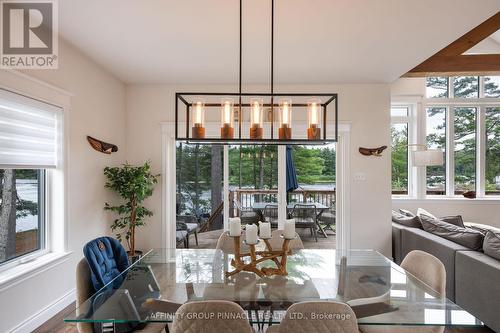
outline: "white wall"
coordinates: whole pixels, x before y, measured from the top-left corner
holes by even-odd
[[[358,173],[366,173],[366,182],[351,182],[351,248],[374,248],[389,256],[391,250],[390,231],[390,151],[384,152],[383,157],[366,157],[358,153],[358,147],[372,147],[384,145],[389,146],[389,117],[390,89],[389,85],[347,85],[297,86],[276,87],[276,91],[291,92],[337,92],[339,96],[339,117],[341,121],[348,121],[352,123],[351,132],[351,175]],[[235,91],[235,87],[205,86],[131,85],[127,87],[127,160],[132,163],[143,163],[146,159],[151,159],[153,171],[161,172],[161,140],[160,121],[174,121],[174,95],[176,91]],[[155,216],[149,220],[148,225],[140,230],[138,237],[138,245],[143,248],[161,246],[161,190],[158,186],[153,196],[146,204],[154,211]],[[269,87],[246,87],[244,91],[266,91]]]
[[[482,199],[466,199],[461,198],[457,199],[396,199],[392,200],[392,205],[394,209],[403,208],[415,211],[420,207],[425,209],[437,216],[452,215],[462,215],[465,221],[487,224],[500,227],[500,200]],[[391,99],[398,102],[405,101],[414,102],[420,98],[424,98],[425,92],[425,79],[421,78],[403,78],[398,80],[391,85]],[[417,110],[417,112],[422,112],[422,110]]]
[[[71,100],[70,122],[66,130],[70,130],[69,163],[69,192],[68,203],[69,217],[67,222],[68,250],[73,252],[69,260],[55,267],[45,271],[5,290],[0,290],[0,332],[8,332],[73,290],[75,286],[75,269],[77,261],[83,256],[82,251],[83,245],[90,239],[110,233],[109,228],[111,217],[103,211],[104,202],[111,199],[112,195],[104,187],[103,167],[117,165],[124,161],[125,153],[125,85],[69,45],[61,41],[59,53],[59,70],[24,71],[29,75],[64,89],[74,94]],[[86,141],[86,135],[90,135],[118,145],[120,150],[112,155],[101,154],[92,149]],[[22,331],[31,331],[25,327]]]

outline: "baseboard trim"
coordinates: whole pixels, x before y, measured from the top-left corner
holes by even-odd
[[[11,329],[9,332],[14,333],[29,333],[37,328],[75,301],[76,297],[76,289],[73,289],[61,297],[38,312],[28,318],[23,322]]]

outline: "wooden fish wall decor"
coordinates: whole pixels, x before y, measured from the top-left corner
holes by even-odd
[[[100,140],[94,138],[90,136],[87,136],[87,139],[90,145],[97,151],[102,152],[100,153],[111,154],[112,152],[116,152],[118,151],[118,147],[116,145],[104,142]]]
[[[360,146],[359,151],[362,155],[369,156],[376,156],[380,157],[383,155],[381,155],[384,150],[388,148],[385,145],[377,148],[365,148],[361,147]]]

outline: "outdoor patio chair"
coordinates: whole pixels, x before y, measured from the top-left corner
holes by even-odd
[[[276,204],[269,204],[264,207],[264,209],[262,215],[264,221],[266,222],[270,222],[272,227],[277,227],[278,223],[278,205]]]
[[[335,235],[336,231],[336,215],[334,210],[329,210],[329,211],[322,213],[319,217],[319,222],[322,226],[324,231],[329,230],[331,230]]]
[[[291,218],[295,219],[295,228],[310,228],[311,236],[315,236],[314,237],[317,243],[318,240],[317,233],[317,210],[315,205],[305,204],[295,204],[293,209],[291,212]]]
[[[237,200],[235,198],[234,203],[236,208],[237,208],[239,215],[242,224],[257,224],[261,219],[261,217],[259,213],[249,208],[242,207],[241,203]]]
[[[198,233],[200,229],[200,224],[197,218],[193,215],[177,215],[176,219],[178,224],[184,224],[186,228],[183,228],[187,233],[185,240],[186,249],[187,248],[189,248],[189,236],[193,234],[194,234],[196,246],[198,246]]]

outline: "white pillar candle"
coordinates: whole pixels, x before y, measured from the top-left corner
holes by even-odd
[[[229,232],[230,236],[240,236],[241,234],[241,222],[240,218],[236,217],[234,218],[229,218]]]
[[[271,238],[271,227],[269,222],[259,222],[260,228],[260,237],[264,239],[265,238]]]
[[[258,228],[256,225],[252,224],[251,225],[247,224],[246,227],[245,231],[246,233],[246,243],[249,244],[254,244],[258,243],[258,235],[257,237],[258,232]]]
[[[286,239],[291,239],[295,238],[295,220],[293,219],[287,219],[285,222],[284,228],[284,232],[283,234]]]

